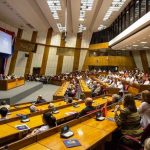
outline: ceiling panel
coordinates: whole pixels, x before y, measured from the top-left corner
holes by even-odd
[[[112,49],[119,50],[150,50],[150,26],[147,27],[142,30],[138,32],[126,39],[112,47]]]
[[[83,24],[87,29],[88,30],[84,32],[93,32],[98,31],[98,27],[102,24],[108,26],[111,24],[120,13],[124,7],[128,4],[130,0],[126,0],[125,4],[123,6],[120,10],[120,11],[113,13],[109,20],[108,20],[104,22],[103,19],[106,13],[112,2],[112,0],[94,0],[93,3],[92,10],[86,11],[85,20],[83,21],[79,21],[80,11],[80,6],[81,0],[60,0],[62,10],[58,11],[59,20],[54,19],[50,10],[47,3],[47,0],[1,0],[0,3],[1,4],[0,9],[0,19],[5,22],[7,22],[14,25],[15,26],[19,27],[23,26],[24,28],[28,30],[28,28],[35,30],[39,30],[44,31],[48,29],[50,27],[52,27],[55,32],[59,32],[57,25],[59,22],[64,28],[65,24],[65,15],[66,5],[67,7],[67,32],[76,34],[78,32],[78,28],[79,24]],[[2,6],[8,4],[11,8],[8,9]],[[6,2],[7,4],[3,4],[1,3]],[[13,10],[11,10],[12,7]]]

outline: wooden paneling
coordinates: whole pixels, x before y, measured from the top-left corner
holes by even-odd
[[[82,40],[82,33],[78,33],[77,36],[76,44],[76,48],[80,48],[79,49],[75,49],[74,54],[74,58],[73,67],[73,71],[78,70],[79,66],[80,55],[80,51]]]
[[[107,42],[104,43],[92,44],[89,46],[89,50],[95,50],[98,49],[96,50],[101,49],[108,48],[109,47],[109,43]]]
[[[134,52],[130,51],[130,55],[133,61],[133,65],[136,67],[137,67],[134,59],[133,53]]]
[[[29,52],[29,56],[27,60],[25,71],[25,75],[28,74],[30,74],[32,61],[33,59],[33,52]],[[36,42],[38,32],[37,31],[33,31],[32,35],[31,42]]]
[[[56,74],[61,74],[62,73],[62,69],[64,56],[60,55],[58,57],[57,65]],[[62,33],[60,46],[65,47],[65,42],[64,33]],[[69,63],[69,62],[68,61],[68,63]]]
[[[88,57],[86,58],[83,66],[84,66],[83,68],[84,70],[88,68],[89,65],[98,66],[118,66],[120,70],[121,69],[131,69],[135,68],[135,64],[134,64],[132,59],[133,59],[132,57],[128,56],[129,57],[125,56],[100,56],[98,57]]]
[[[45,46],[43,57],[42,62],[40,73],[40,75],[45,75],[47,63],[49,54],[49,50],[50,50],[48,46]],[[52,33],[53,32],[52,28],[49,28],[48,31],[46,39],[46,44],[50,44],[51,43]]]
[[[144,50],[140,50],[140,55],[142,63],[143,69],[145,72],[149,72],[149,67],[147,58],[146,53],[146,51]]]
[[[15,69],[16,62],[18,54],[18,50],[15,50],[12,56],[9,69],[8,74],[13,74]],[[23,31],[24,30],[19,28],[17,34],[17,38],[21,39]]]

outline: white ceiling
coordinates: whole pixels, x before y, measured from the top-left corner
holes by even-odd
[[[112,49],[119,50],[150,50],[150,26],[147,27],[131,36],[128,38],[120,42],[114,46],[113,45]]]
[[[32,30],[45,31],[50,27],[52,27],[55,32],[59,32],[58,28],[57,27],[57,23],[61,23],[63,26],[65,23],[65,12],[66,0],[60,0],[62,9],[61,11],[58,11],[59,20],[54,20],[49,8],[46,0],[0,0],[0,20],[1,20],[13,26],[23,28],[27,30]],[[94,0],[93,6],[92,10],[87,12],[85,18],[86,19],[82,22],[79,21],[80,5],[80,0],[67,0],[67,12],[68,16],[67,21],[67,32],[70,33],[75,33],[75,35],[78,31],[78,26],[81,22],[83,25],[87,27],[87,31],[92,33],[98,30],[98,27],[102,24],[107,26],[108,27],[117,17],[124,8],[130,1],[131,0],[126,0],[125,4],[122,7],[119,12],[114,12],[108,21],[104,22],[103,19],[108,9],[111,4],[112,0]]]

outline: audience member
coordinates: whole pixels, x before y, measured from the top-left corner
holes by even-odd
[[[49,129],[50,128],[57,126],[56,118],[53,116],[51,112],[47,112],[45,113],[44,113],[42,118],[44,125],[39,128],[32,131],[33,132],[29,134],[25,137],[29,137],[34,135],[37,134],[41,133]]]
[[[33,113],[39,111],[41,110],[39,109],[34,105],[36,104],[32,104],[29,108],[31,113]]]
[[[142,92],[142,103],[140,107],[138,109],[139,114],[140,112],[141,118],[141,124],[143,128],[146,128],[149,123],[150,125],[150,92],[147,90],[146,90]]]
[[[10,109],[10,105],[5,102],[7,101],[2,101],[0,107],[0,109],[3,107],[7,108],[9,110]]]
[[[140,124],[140,116],[137,110],[134,99],[132,95],[129,94],[125,96],[123,102],[124,109],[122,111],[121,108],[120,109],[119,105],[117,105],[114,112],[115,112],[115,120],[118,126],[120,127],[121,131],[121,132],[124,136],[125,134],[130,135],[139,136],[143,131]],[[118,114],[118,111],[120,111],[120,114]]]
[[[144,150],[150,150],[150,138],[147,138],[144,143]]]
[[[44,100],[43,97],[40,95],[39,95],[35,104],[38,104],[46,102],[45,98]]]
[[[86,97],[85,104],[86,107],[82,110],[80,111],[82,112],[80,112],[78,117],[84,116],[85,115],[89,112],[95,110],[95,108],[93,105],[92,107],[93,99],[88,97],[87,99]]]
[[[0,113],[1,117],[0,121],[3,120],[7,119],[8,109],[6,107],[2,107],[1,109],[0,107]]]

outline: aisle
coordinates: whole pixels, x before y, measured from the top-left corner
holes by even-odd
[[[43,88],[40,89],[30,95],[25,98],[20,100],[18,103],[28,102],[33,101],[35,101],[38,95],[42,95],[45,100],[48,101],[52,100],[53,99],[53,95],[55,92],[59,87],[59,86],[49,84],[45,84],[44,83]]]

